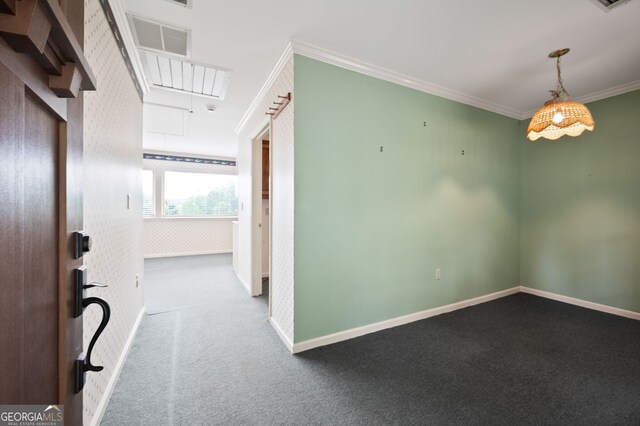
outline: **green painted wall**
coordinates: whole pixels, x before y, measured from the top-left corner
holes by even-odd
[[[294,342],[301,341],[502,290],[519,284],[520,136],[519,121],[295,55],[295,226]],[[442,280],[435,280],[436,267],[442,268]]]
[[[593,132],[586,132],[578,138],[562,138],[555,142],[522,142],[521,281],[524,285],[552,292],[634,311],[640,311],[640,164],[640,137],[636,131],[640,114],[640,90],[589,104],[597,126]],[[523,136],[529,122],[521,122]]]

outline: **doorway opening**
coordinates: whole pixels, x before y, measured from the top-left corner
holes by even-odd
[[[270,288],[271,228],[271,181],[270,177],[271,173],[270,137],[270,129],[268,125],[253,141],[253,200],[252,219],[254,232],[253,241],[253,267],[252,288],[254,296],[262,296],[266,298],[270,306],[271,293]]]
[[[262,230],[261,234],[262,242],[262,270],[262,278],[263,294],[268,292],[270,253],[270,234],[269,207],[270,203],[269,190],[270,175],[269,144],[268,134],[267,138],[262,140],[262,153],[261,157],[262,169],[262,214],[261,218],[262,222]]]
[[[252,239],[252,295],[266,297],[270,301],[270,286],[271,246],[271,199],[270,194],[271,182],[270,127],[266,126],[253,140],[253,165],[252,170],[253,174],[252,185],[253,200],[252,207],[252,226],[254,231]]]

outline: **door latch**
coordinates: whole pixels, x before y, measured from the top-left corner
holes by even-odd
[[[73,258],[77,259],[83,256],[83,254],[91,250],[92,242],[91,237],[84,232],[86,231],[75,231],[72,236],[73,244]]]

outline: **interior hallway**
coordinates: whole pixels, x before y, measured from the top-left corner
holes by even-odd
[[[521,293],[495,301],[292,356],[288,353],[267,321],[266,298],[249,298],[232,271],[230,254],[145,260],[147,311],[106,412],[102,425],[144,424],[203,424],[633,424],[640,416],[640,363],[640,326],[638,322]]]

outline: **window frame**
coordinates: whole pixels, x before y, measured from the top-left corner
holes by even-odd
[[[213,175],[234,176],[236,180],[236,199],[238,198],[237,194],[238,190],[238,175],[235,173],[226,173],[215,171],[175,170],[177,169],[165,169],[161,170],[154,170],[154,176],[158,172],[157,184],[160,190],[161,197],[157,200],[156,209],[160,209],[161,215],[159,216],[155,215],[155,219],[180,220],[190,219],[201,220],[237,219],[238,215],[223,216],[219,215],[201,216],[167,216],[165,210],[165,176],[167,172],[196,174]],[[146,217],[150,219],[154,217]],[[238,214],[239,212],[239,205],[238,207]]]
[[[151,172],[152,180],[151,208],[151,215],[144,215],[144,184],[142,191],[142,215],[143,219],[149,219],[158,217],[157,211],[156,196],[157,191],[156,178],[156,170],[143,168],[142,170],[144,176],[144,172]]]

